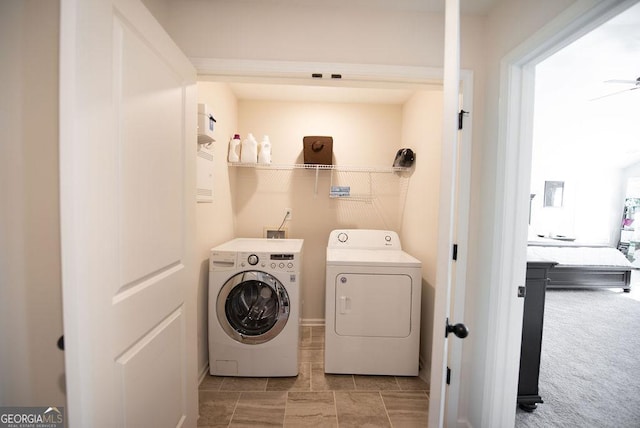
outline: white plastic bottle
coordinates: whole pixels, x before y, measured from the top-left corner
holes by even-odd
[[[262,142],[260,144],[258,155],[258,163],[265,164],[271,164],[271,144],[268,135],[264,135]]]
[[[240,159],[242,163],[257,163],[257,142],[254,137],[250,132],[246,139],[242,142]]]
[[[241,140],[239,134],[235,134],[232,140],[230,141],[228,157],[228,161],[232,163],[236,163],[240,161]]]

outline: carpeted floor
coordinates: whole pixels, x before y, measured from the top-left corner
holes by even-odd
[[[620,290],[598,290],[549,290],[546,296],[539,392],[544,401],[532,414],[517,410],[515,426],[519,428],[577,427],[582,428],[640,428],[640,302],[634,292],[626,295]]]

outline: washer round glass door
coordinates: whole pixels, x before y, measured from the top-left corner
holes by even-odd
[[[255,271],[248,271],[238,273],[225,282],[218,295],[216,311],[219,322],[225,332],[232,338],[240,342],[250,344],[257,344],[264,343],[276,337],[284,328],[288,320],[290,309],[289,298],[285,288],[277,278],[265,272]]]

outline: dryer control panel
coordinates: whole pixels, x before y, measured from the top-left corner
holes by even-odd
[[[328,243],[328,248],[370,249],[377,250],[383,249],[402,250],[399,238],[396,232],[387,230],[346,229],[339,229],[331,232]]]

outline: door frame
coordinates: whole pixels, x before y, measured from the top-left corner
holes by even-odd
[[[496,285],[491,289],[488,330],[497,334],[488,336],[484,391],[486,401],[482,415],[482,426],[513,426],[515,414],[515,397],[517,393],[522,318],[522,305],[517,302],[516,287],[524,284],[526,265],[526,250],[532,150],[534,93],[535,83],[535,66],[545,59],[634,4],[638,0],[618,0],[594,2],[581,0],[575,3],[555,19],[504,57],[500,65],[500,99],[504,100],[499,107],[496,194],[501,196],[496,201],[496,215],[492,241],[498,243],[493,250],[491,268],[491,283]],[[512,263],[503,263],[507,254]]]

